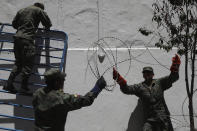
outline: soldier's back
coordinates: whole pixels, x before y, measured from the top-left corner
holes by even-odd
[[[29,6],[25,8],[21,9],[18,11],[16,16],[14,20],[13,21],[13,26],[17,29],[17,33],[16,33],[15,37],[23,38],[33,40],[35,36],[36,30],[37,29],[41,18],[40,17],[40,12],[42,11],[41,9],[37,7],[32,5],[33,6]]]

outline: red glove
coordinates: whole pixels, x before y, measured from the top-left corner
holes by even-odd
[[[174,55],[176,56],[172,58],[172,62],[171,69],[170,67],[171,72],[178,72],[179,71],[179,67],[181,63],[180,57],[176,54]]]
[[[117,82],[121,87],[126,85],[127,83],[127,81],[119,74],[115,68],[113,68],[113,79],[117,81]]]

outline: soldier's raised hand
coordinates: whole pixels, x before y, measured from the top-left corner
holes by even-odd
[[[171,72],[178,72],[179,71],[179,67],[181,63],[180,57],[176,54],[175,55],[172,59],[172,63],[171,68],[170,67]]]
[[[95,86],[92,88],[91,92],[93,92],[96,96],[105,88],[106,84],[106,82],[103,76],[101,76],[96,82]]]
[[[116,80],[116,81],[120,86],[124,86],[128,83],[127,82],[119,73],[114,67],[113,69],[113,79]]]
[[[113,69],[113,79],[116,80],[118,79],[120,75],[118,71],[114,68]]]
[[[101,76],[97,81],[96,83],[100,89],[104,89],[106,86],[106,82],[103,76]]]

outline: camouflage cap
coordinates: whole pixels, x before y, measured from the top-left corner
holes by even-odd
[[[153,72],[153,68],[151,67],[144,67],[142,73],[146,72],[146,71],[154,73]]]
[[[63,79],[67,76],[66,75],[63,71],[62,73],[59,69],[55,69],[54,68],[50,69],[44,73],[44,76],[45,80],[50,80],[59,79]]]
[[[39,2],[35,2],[37,3],[34,3],[34,6],[38,7],[44,10],[44,4]]]

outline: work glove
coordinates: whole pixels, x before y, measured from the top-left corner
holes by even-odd
[[[104,89],[106,85],[106,82],[103,76],[101,76],[97,81],[94,87],[95,88],[92,88],[91,92],[95,93],[97,96],[102,90],[103,89]]]
[[[175,55],[172,59],[172,63],[171,68],[170,67],[171,72],[178,72],[179,71],[179,67],[181,63],[180,57],[176,54]]]
[[[126,85],[127,83],[127,82],[119,73],[114,67],[113,70],[113,79],[116,80],[116,81],[120,86],[121,87]]]

